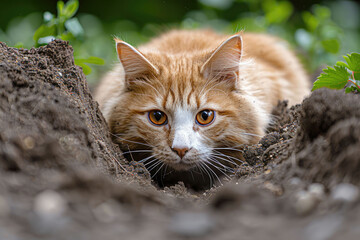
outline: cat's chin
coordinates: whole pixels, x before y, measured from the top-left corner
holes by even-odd
[[[173,170],[178,171],[187,171],[197,166],[195,164],[183,163],[172,163],[167,165],[173,169]]]

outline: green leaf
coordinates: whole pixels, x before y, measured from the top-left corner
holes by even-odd
[[[81,67],[85,75],[89,75],[92,71],[90,67],[84,63],[80,63],[80,62],[77,63],[75,59],[75,64]]]
[[[104,65],[105,61],[102,58],[91,56],[90,57],[85,59],[77,58],[75,60],[75,64],[77,65],[81,63],[86,63],[100,65]]]
[[[268,0],[270,1],[263,1],[263,5],[262,5],[265,12],[265,17],[267,21],[267,23],[271,24],[274,23],[280,23],[284,22],[289,18],[293,11],[293,6],[290,2],[286,1],[283,1],[279,2],[272,0]]]
[[[337,63],[336,61],[336,65],[348,68],[348,65],[346,63],[338,61]]]
[[[53,37],[55,36],[47,36],[45,37],[39,38],[37,43],[39,44],[37,45],[46,45],[57,38]]]
[[[70,32],[64,32],[66,33],[62,33],[60,36],[60,40],[61,39],[65,41],[70,41],[74,39],[74,37],[72,33]]]
[[[102,65],[106,62],[102,59],[97,57],[92,56],[88,58],[75,58],[74,60],[75,64],[83,68],[83,71],[85,75],[86,75],[90,74],[92,70],[91,69],[87,64],[93,64]]]
[[[345,93],[356,92],[360,92],[360,89],[354,85],[352,85],[350,86],[345,89]]]
[[[78,0],[71,0],[67,2],[64,9],[63,14],[67,19],[69,19],[75,15],[78,9],[79,5],[79,4]]]
[[[360,73],[360,54],[358,53],[354,53],[350,54],[347,54],[347,56],[344,56],[345,61],[346,59],[347,64],[347,68],[351,71],[353,71],[357,73]],[[360,79],[356,79],[359,80],[360,80]]]
[[[339,41],[336,39],[327,39],[329,40],[325,40],[321,41],[321,43],[323,47],[327,52],[335,54],[339,51],[340,47]]]
[[[329,68],[323,70],[324,72],[317,79],[314,83],[313,86],[312,91],[313,91],[320,88],[325,87],[333,89],[343,89],[348,81],[350,75],[345,67],[335,65],[334,68],[328,67]]]
[[[360,80],[360,72],[354,72],[354,76],[355,80]]]
[[[351,87],[347,87],[345,90],[345,93],[355,92],[357,89],[357,88],[353,86],[349,86]]]
[[[70,19],[65,22],[65,26],[67,30],[71,32],[73,36],[78,37],[80,37],[84,35],[84,30],[81,25],[77,18],[73,18],[71,19]]]
[[[305,22],[306,25],[308,30],[312,32],[314,32],[317,27],[318,27],[319,23],[318,19],[312,14],[309,12],[306,11],[302,13],[302,17],[304,22]]]
[[[324,6],[319,5],[315,5],[314,8],[314,13],[317,18],[321,21],[323,21],[330,18],[331,14],[331,12],[329,8]]]
[[[62,16],[63,14],[64,2],[62,1],[58,1],[57,3],[57,7],[58,17]]]
[[[41,38],[49,36],[55,36],[56,34],[56,26],[54,25],[46,26],[48,25],[41,25],[35,32],[33,38],[36,44],[38,44],[38,40]]]

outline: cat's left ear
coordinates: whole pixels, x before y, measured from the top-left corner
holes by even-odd
[[[225,81],[231,84],[235,84],[237,78],[239,73],[239,66],[242,55],[242,39],[240,33],[231,37],[226,40],[214,51],[201,68],[201,72],[205,78],[210,79],[217,79],[221,81]]]

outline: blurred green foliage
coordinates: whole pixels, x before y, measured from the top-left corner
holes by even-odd
[[[62,1],[57,1],[57,16],[47,11],[44,13],[43,18],[44,23],[35,31],[33,38],[35,42],[35,46],[37,47],[43,44],[47,44],[55,38],[66,40],[82,39],[84,34],[84,30],[76,17],[74,17],[77,11],[80,3],[76,0],[69,0],[66,4]]]
[[[90,85],[94,85],[100,78],[117,60],[114,46],[113,37],[116,36],[136,46],[165,31],[172,28],[184,28],[188,29],[210,27],[220,32],[233,33],[241,30],[257,32],[265,32],[279,36],[289,41],[302,59],[310,73],[325,65],[332,64],[348,52],[360,52],[360,8],[358,3],[354,1],[333,0],[329,1],[309,0],[296,1],[276,0],[193,0],[170,1],[158,0],[131,0],[113,1],[109,0],[97,1],[93,0],[81,1],[75,25],[82,27],[81,34],[76,36],[79,41],[72,41],[76,56],[82,56],[83,60],[95,56],[105,59],[106,65],[93,67],[93,72],[87,76]],[[24,47],[29,48],[35,45],[33,37],[35,32],[42,24],[44,19],[50,22],[56,17],[51,14],[56,12],[56,0],[18,0],[17,4],[21,8],[4,4],[0,11],[0,40],[11,46]],[[72,37],[76,35],[71,28],[65,27],[65,33]]]
[[[74,45],[78,42],[84,42],[84,30],[77,17],[74,17],[78,10],[79,6],[78,0],[69,0],[66,4],[62,1],[57,1],[57,16],[55,16],[51,13],[47,11],[43,16],[44,22],[35,32],[33,38],[35,42],[36,47],[47,44],[55,39],[60,39],[70,41],[70,44]],[[85,58],[79,56],[76,47],[74,50],[74,61],[76,65],[82,67],[84,74],[87,75],[91,73],[92,71],[91,67],[87,64],[93,64],[102,65],[105,63],[103,59],[96,57],[92,56]]]

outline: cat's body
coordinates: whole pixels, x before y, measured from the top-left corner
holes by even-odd
[[[182,180],[190,184],[202,182],[202,174],[209,175],[209,181],[218,179],[213,175],[224,174],[226,167],[238,163],[236,159],[240,161],[241,155],[234,147],[243,144],[252,144],[257,142],[263,134],[269,122],[272,108],[281,100],[289,100],[290,104],[300,103],[309,90],[309,82],[301,65],[282,40],[262,34],[245,34],[230,36],[220,35],[208,30],[179,31],[175,30],[165,34],[140,47],[139,51],[122,41],[117,41],[117,50],[121,64],[117,66],[103,80],[97,90],[96,97],[112,132],[114,142],[118,143],[123,151],[132,153],[127,157],[142,161],[152,170],[160,170],[156,173],[161,179],[166,178],[173,179],[174,182]]]

